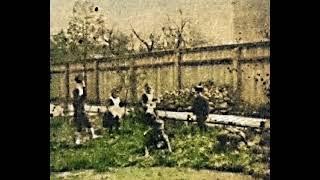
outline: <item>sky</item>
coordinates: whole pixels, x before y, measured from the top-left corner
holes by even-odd
[[[126,33],[130,33],[130,24],[140,33],[148,33],[160,31],[161,24],[165,21],[167,15],[172,16],[177,15],[178,9],[182,9],[185,15],[193,20],[194,25],[197,30],[203,34],[211,44],[222,42],[227,43],[230,41],[232,25],[231,0],[92,0],[109,20],[109,23],[117,27],[122,31]],[[72,12],[73,3],[77,0],[50,0],[50,35],[54,34],[60,31],[61,29],[66,28]]]

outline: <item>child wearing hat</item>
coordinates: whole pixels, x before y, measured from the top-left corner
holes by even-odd
[[[209,112],[209,103],[207,99],[203,94],[204,88],[200,83],[199,85],[195,87],[196,95],[196,96],[193,102],[192,108],[193,112],[196,116],[196,119],[198,123],[198,125],[201,131],[202,130],[207,131],[207,127],[205,123],[205,122],[207,119]]]

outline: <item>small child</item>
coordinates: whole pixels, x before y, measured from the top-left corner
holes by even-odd
[[[119,96],[119,90],[115,89],[114,88],[111,92],[111,96],[109,98],[107,102],[107,111],[104,115],[103,120],[103,127],[108,128],[109,128],[109,133],[113,133],[112,132],[114,126],[117,132],[118,131],[120,126],[120,121],[123,117],[125,113],[125,109],[124,107],[126,103],[126,102],[121,101],[120,97]]]

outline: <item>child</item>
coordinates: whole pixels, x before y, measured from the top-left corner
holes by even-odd
[[[148,136],[146,137],[145,156],[148,157],[149,153],[148,148],[153,148],[151,147],[157,148],[161,148],[165,146],[168,148],[169,152],[172,152],[170,143],[167,134],[165,134],[164,129],[164,121],[159,119],[157,115],[155,110],[156,106],[156,99],[154,99],[153,94],[152,88],[147,84],[145,86],[145,91],[143,95],[142,96],[142,103],[145,115],[145,119],[146,123],[151,127],[145,133],[144,131],[144,136]]]
[[[76,136],[76,144],[81,144],[81,132],[83,128],[85,128],[90,129],[92,136],[93,139],[100,137],[101,136],[96,135],[94,129],[91,125],[85,111],[84,106],[87,95],[87,93],[85,83],[83,80],[83,76],[81,75],[79,75],[75,77],[76,84],[76,88],[73,91],[73,97],[74,117],[74,121],[77,129]]]
[[[109,98],[107,102],[107,111],[104,115],[103,120],[103,127],[108,128],[109,128],[109,133],[113,133],[112,132],[113,127],[115,127],[116,131],[118,131],[120,126],[120,119],[123,118],[123,117],[125,113],[125,107],[124,109],[125,104],[126,103],[121,101],[119,96],[119,92],[117,89],[113,89],[111,92],[111,96]]]
[[[198,125],[201,131],[207,131],[207,127],[205,123],[205,122],[207,119],[209,112],[209,103],[206,97],[202,94],[204,90],[204,89],[200,83],[195,89],[197,93],[193,103],[192,109],[194,114],[196,115],[196,119],[198,123]]]

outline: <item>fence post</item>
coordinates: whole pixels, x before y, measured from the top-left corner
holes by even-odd
[[[138,98],[137,95],[138,79],[137,68],[135,66],[135,59],[131,59],[129,63],[130,63],[129,72],[129,79],[131,95],[130,100],[131,98],[131,102],[136,102]]]
[[[182,60],[182,52],[179,48],[178,57],[178,89],[182,89],[182,68],[181,70],[182,66],[181,68]]]
[[[237,47],[234,51],[234,57],[232,61],[233,66],[232,70],[233,68],[232,74],[233,72],[233,85],[234,89],[233,89],[238,98],[240,98],[241,92],[241,88],[242,84],[241,79],[242,74],[241,73],[241,65],[240,61],[242,48],[241,47]]]
[[[70,100],[70,84],[69,86],[70,79],[69,81],[70,76],[69,78],[70,72],[70,66],[68,62],[65,66],[66,70],[65,71],[65,88],[66,86],[65,93],[65,108],[64,108],[66,112],[66,114],[67,114],[69,110],[68,107],[68,103]]]
[[[181,49],[177,49],[176,51],[175,49],[175,54],[174,56],[176,57],[174,65],[174,78],[173,76],[174,80],[174,84],[175,88],[180,89],[182,89],[182,73],[181,69],[182,55]]]
[[[99,62],[97,59],[95,66],[96,64],[95,69],[96,74],[95,72],[95,77],[96,83],[95,81],[96,87],[96,100],[97,104],[100,104],[100,95],[99,91],[100,87],[99,80]]]
[[[160,72],[160,67],[157,67],[157,71],[156,84],[156,96],[159,97],[160,93],[160,88],[159,88],[161,83],[160,80],[161,77]]]

